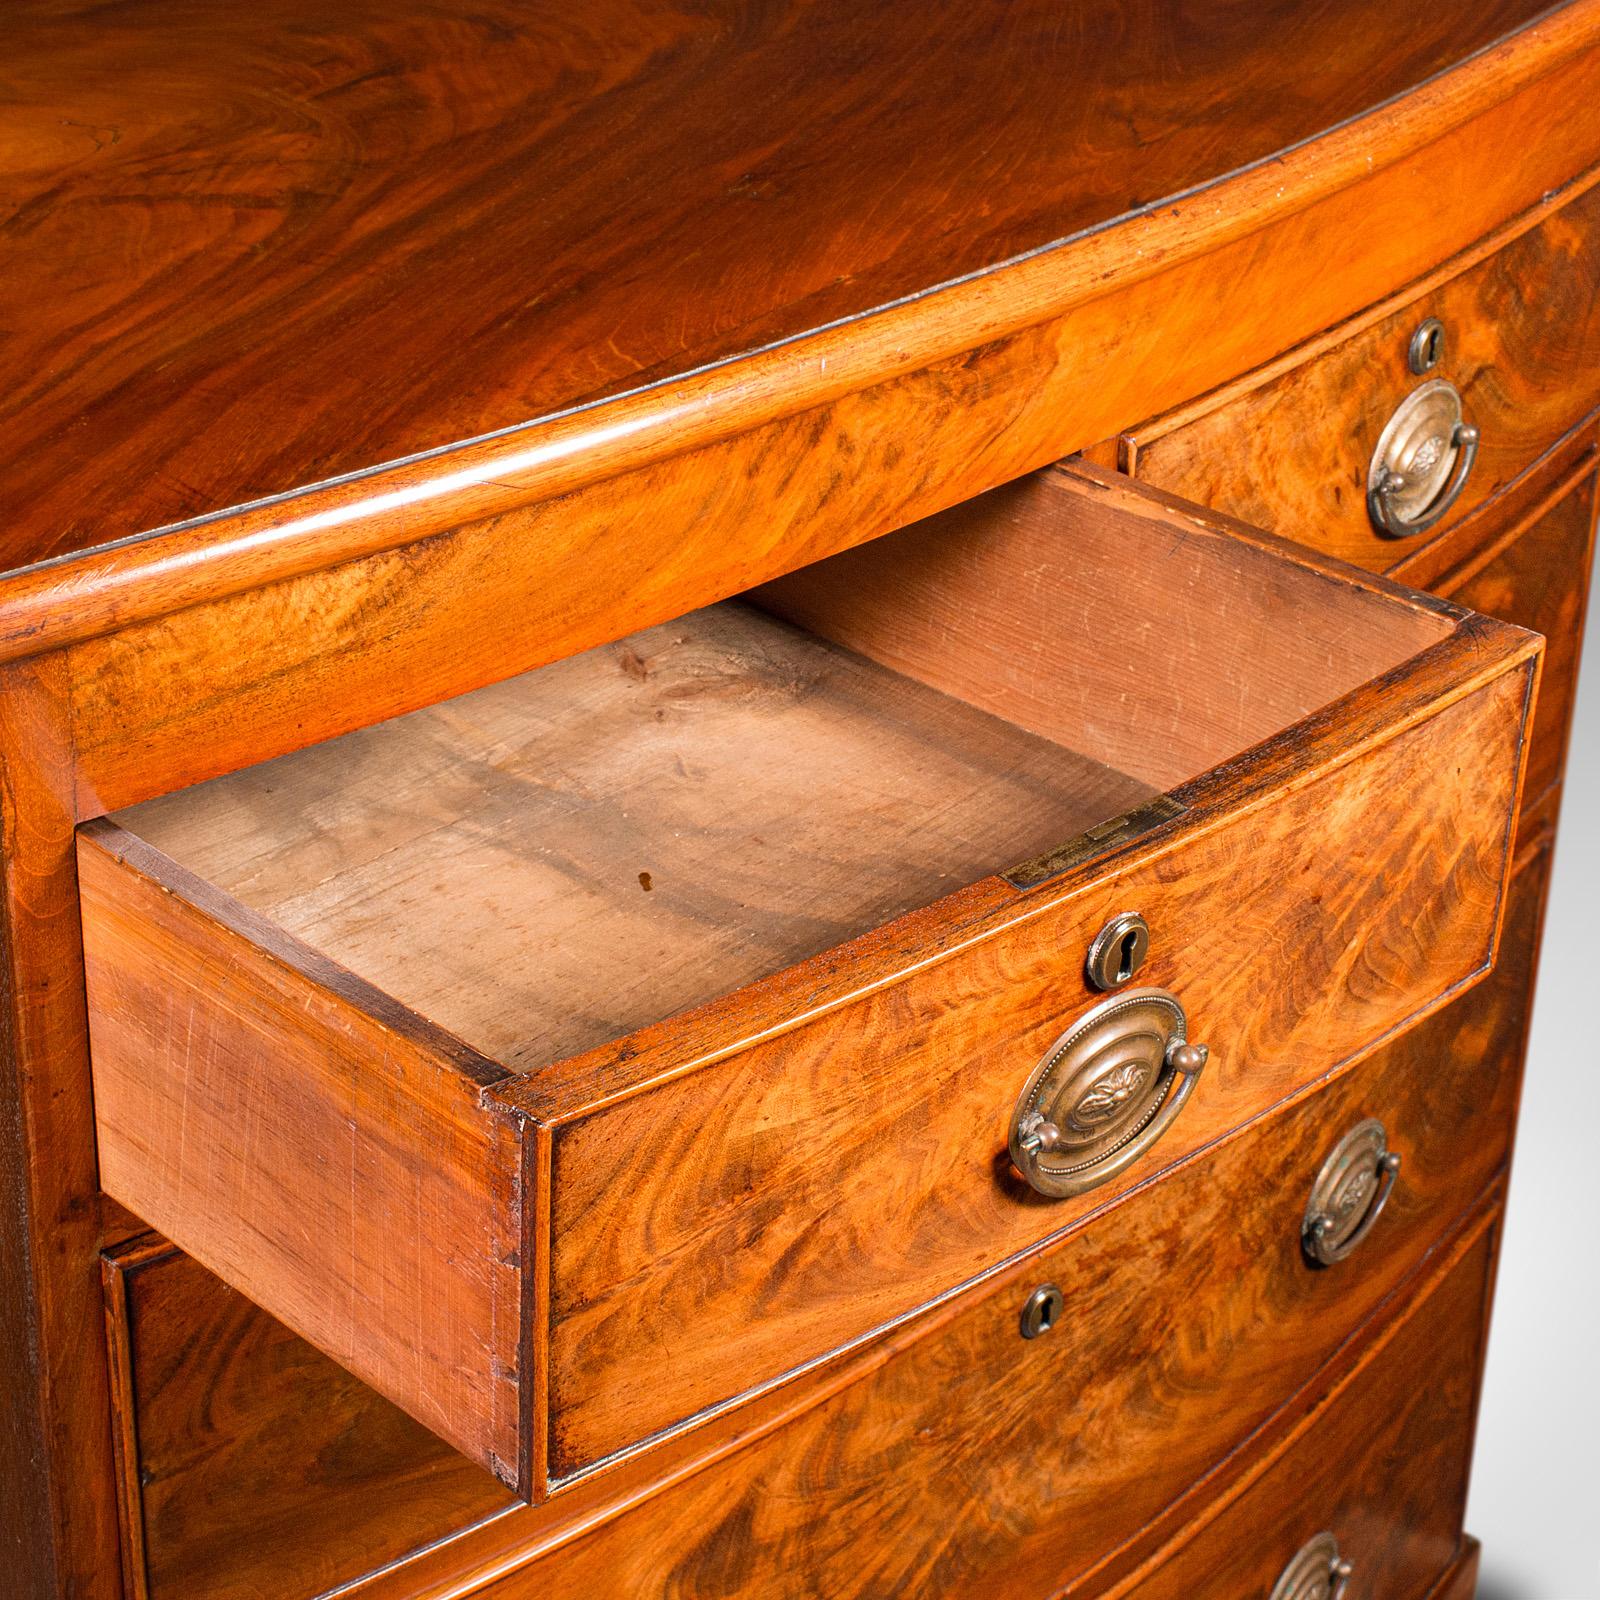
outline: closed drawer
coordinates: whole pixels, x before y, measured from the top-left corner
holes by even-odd
[[[1596,507],[1596,477],[1592,462],[1575,481],[1559,488],[1530,512],[1435,578],[1427,586],[1469,608],[1512,622],[1544,635],[1546,649],[1530,736],[1524,792],[1524,809],[1538,805],[1562,776],[1576,691],[1593,554]]]
[[[1328,1581],[1333,1562],[1348,1570],[1348,1595],[1422,1600],[1458,1557],[1497,1222],[1483,1229],[1445,1275],[1406,1316],[1365,1350],[1355,1370],[1336,1381],[1286,1450],[1206,1517],[1150,1575],[1114,1592],[1151,1600],[1209,1595],[1272,1597],[1337,1592]]]
[[[1529,466],[1600,402],[1600,193],[1595,188],[1461,273],[1315,341],[1222,391],[1128,431],[1119,448],[1124,471],[1183,496],[1294,536],[1373,570],[1385,570],[1436,538]],[[1460,394],[1465,419],[1480,435],[1476,461],[1449,510],[1419,535],[1397,539],[1377,532],[1367,508],[1368,467],[1387,421],[1421,384],[1446,381]],[[1409,362],[1412,335],[1428,317],[1443,325],[1443,354],[1436,366],[1418,375]]]
[[[1477,992],[1356,1067],[1143,1191],[1123,1198],[1054,1245],[953,1306],[934,1330],[891,1343],[867,1372],[739,1452],[524,1565],[483,1600],[565,1600],[598,1592],[877,1600],[896,1595],[1032,1600],[1062,1591],[1101,1595],[1148,1561],[1151,1549],[1274,1459],[1340,1347],[1359,1348],[1358,1329],[1413,1301],[1451,1377],[1451,1410],[1470,1396],[1482,1293],[1482,1259],[1471,1268],[1470,1315],[1454,1292],[1440,1310],[1425,1281],[1463,1245],[1441,1242],[1504,1163],[1516,1090],[1519,1028],[1479,1001]],[[1307,1200],[1319,1170],[1350,1129],[1379,1119],[1402,1166],[1389,1199],[1360,1245],[1334,1267],[1312,1267],[1301,1243]],[[1428,1470],[1458,1485],[1466,1469],[1467,1441],[1450,1430],[1427,1451]],[[1062,1307],[1050,1332],[1023,1339],[1020,1320],[1033,1294],[1048,1284],[1060,1292]],[[1519,944],[1536,929],[1539,873],[1531,875],[1514,917]],[[1256,1590],[1199,1582],[1189,1594],[1235,1598]],[[1269,1524],[1251,1532],[1280,1563],[1297,1545],[1273,1543]],[[1353,1473],[1360,1452],[1341,1442]]]
[[[473,696],[90,825],[80,845],[96,1118],[104,1188],[230,1283],[523,1493],[534,1497],[908,1318],[1321,1076],[1485,970],[1493,955],[1536,640],[1111,480],[1053,469],[761,592]],[[1060,1054],[1094,1005],[1084,952],[1116,915],[1133,910],[1152,932],[1136,985],[1168,995]],[[1038,1192],[1103,1151],[1103,1184],[1061,1198]]]

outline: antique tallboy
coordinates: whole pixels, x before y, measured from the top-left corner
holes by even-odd
[[[1,20],[5,472],[0,487],[0,731],[5,1053],[0,1084],[0,1584],[19,1600],[828,1596],[1467,1598],[1477,1567],[1461,1514],[1595,523],[1600,362],[1600,0],[1407,9],[1387,3],[595,4],[17,4]]]

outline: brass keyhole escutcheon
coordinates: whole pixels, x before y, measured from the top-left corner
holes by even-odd
[[[1044,1284],[1035,1289],[1025,1302],[1020,1318],[1020,1333],[1025,1340],[1032,1340],[1050,1332],[1059,1322],[1064,1310],[1064,1297],[1061,1290],[1054,1284]]]
[[[1445,349],[1445,328],[1437,317],[1428,317],[1414,331],[1408,346],[1408,365],[1414,375],[1423,376],[1438,366],[1443,357]]]
[[[1088,950],[1085,966],[1087,981],[1097,990],[1108,991],[1121,987],[1132,979],[1144,963],[1150,946],[1150,930],[1144,917],[1136,912],[1124,912],[1112,918],[1095,937]]]
[[[1157,988],[1129,990],[1096,1006],[1054,1044],[1026,1081],[1013,1113],[1008,1149],[1016,1169],[1038,1193],[1057,1198],[1084,1193],[1123,1171],[1163,1135],[1192,1092],[1209,1054],[1204,1046],[1189,1043],[1184,1009],[1173,995]]]

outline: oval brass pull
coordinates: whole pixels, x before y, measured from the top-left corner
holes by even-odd
[[[1191,1095],[1208,1055],[1207,1047],[1188,1042],[1185,1012],[1174,996],[1160,989],[1137,989],[1100,1003],[1057,1041],[1029,1076],[1013,1112],[1009,1143],[1011,1159],[1019,1172],[1038,1193],[1057,1198],[1080,1194],[1108,1180],[1134,1162],[1164,1134]]]
[[[1341,1600],[1353,1571],[1352,1565],[1341,1557],[1336,1539],[1331,1532],[1322,1532],[1313,1537],[1291,1560],[1280,1576],[1271,1592],[1270,1600]]]
[[[1422,384],[1401,402],[1383,429],[1369,465],[1367,484],[1368,514],[1377,533],[1392,538],[1409,538],[1433,526],[1448,512],[1463,491],[1476,459],[1481,438],[1477,429],[1464,421],[1460,394],[1449,382],[1438,379]]]
[[[1345,1259],[1362,1243],[1386,1205],[1401,1165],[1401,1157],[1388,1149],[1384,1125],[1375,1119],[1367,1119],[1349,1130],[1327,1158],[1313,1185],[1302,1226],[1302,1245],[1309,1259],[1318,1266],[1329,1266]]]

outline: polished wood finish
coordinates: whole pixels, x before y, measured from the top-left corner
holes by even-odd
[[[1427,1600],[1473,1600],[1477,1592],[1481,1547],[1476,1539],[1465,1538],[1461,1552],[1456,1560],[1428,1595]]]
[[[58,648],[214,601],[261,631],[226,648],[198,614],[178,641],[161,625],[146,640],[150,653],[187,659],[161,685],[194,701],[194,727],[224,771],[292,746],[369,720],[335,708],[359,698],[381,715],[415,707],[673,616],[976,494],[1226,381],[1328,326],[1497,228],[1528,224],[1587,186],[1600,142],[1600,66],[1589,48],[1600,25],[1600,0],[1576,0],[1396,101],[1215,184],[1196,205],[1179,195],[1096,231],[861,318],[523,429],[0,578],[0,656]],[[329,630],[392,644],[403,613],[421,616],[438,636],[436,661],[415,641],[412,691],[330,649]],[[274,620],[234,598],[293,577],[308,584],[276,595]],[[476,643],[474,620],[485,613],[529,624]],[[588,579],[599,569],[627,580],[601,603]],[[256,747],[236,748],[240,717],[258,721]],[[103,809],[134,798],[108,792]]]
[[[1399,31],[1377,1],[1198,11],[1135,10],[1116,28],[1070,25],[1040,0],[992,17],[955,7],[937,21],[894,7],[743,5],[651,10],[615,0],[577,20],[566,7],[488,3],[466,18],[360,0],[328,16],[298,0],[251,11],[201,4],[178,16],[86,14],[73,0],[31,0],[8,18],[11,92],[4,182],[20,217],[6,258],[5,299],[38,310],[17,330],[4,420],[16,452],[0,501],[7,567],[179,521],[556,414],[772,346],[1093,231],[1249,169],[1452,68],[1547,10],[1544,0],[1503,0]],[[1536,64],[1571,49],[1560,17],[1501,47]],[[1319,61],[1315,95],[1304,94],[1304,61]],[[981,226],[929,227],[931,211]]]
[[[1600,158],[1600,0],[1418,20],[1359,1],[1230,13],[1141,6],[1072,40],[1073,94],[1062,97],[1061,40],[1019,6],[1009,28],[819,10],[655,11],[626,40],[520,9],[492,30],[391,7],[296,27],[288,9],[241,21],[212,4],[111,14],[40,0],[7,17],[13,93],[0,167],[25,203],[0,238],[0,276],[20,306],[1,405],[16,447],[5,486],[0,591],[7,1049],[0,1081],[0,1384],[0,1539],[9,1583],[29,1600],[119,1596],[138,1549],[116,1549],[116,1453],[136,1450],[106,1377],[99,1249],[134,1237],[142,1221],[97,1192],[83,1028],[71,824],[607,644],[868,541],[1205,396],[1435,291],[1585,200]],[[1589,374],[1552,360],[1535,463],[1427,547],[1417,582],[1461,570],[1575,464]],[[807,1397],[789,1383],[560,1495],[570,1531],[614,1488],[643,1498]],[[448,1594],[523,1559],[534,1510],[360,1581],[372,1595]],[[685,1066],[665,1032],[637,1036],[638,1057],[583,1056],[542,1085],[575,1108]],[[1383,706],[1384,688],[1340,711],[1342,731],[1372,743],[1465,683],[1466,652],[1434,660],[1434,690]],[[804,1007],[837,1007],[845,986],[809,963],[804,991],[771,981],[744,994],[751,1038]],[[1190,802],[1182,840],[1279,791],[1217,781]],[[1308,773],[1328,768],[1337,744],[1325,713],[1301,727]],[[672,87],[762,82],[800,66],[767,103]],[[1524,841],[1555,817],[1556,787],[1528,799]],[[711,1008],[692,1050],[721,1049],[733,1017]],[[916,159],[854,164],[908,132]],[[382,452],[421,438],[441,450],[384,466]],[[876,974],[931,930],[913,918]],[[1582,278],[1585,256],[1556,249],[1539,260]],[[531,425],[464,442],[474,419]],[[148,535],[149,523],[193,509],[215,513]],[[1044,248],[1001,261],[1036,223]],[[1004,901],[966,900],[972,929]],[[269,482],[284,495],[221,509]],[[898,270],[909,294],[881,301]]]
[[[1555,790],[1563,773],[1582,646],[1590,576],[1593,565],[1599,481],[1591,461],[1587,473],[1556,485],[1551,497],[1439,578],[1432,587],[1465,606],[1540,632],[1547,642],[1533,724],[1524,790],[1525,810],[1538,804]]]
[[[96,1597],[110,1594],[118,1576],[116,1499],[109,1465],[112,1446],[108,1379],[100,1338],[97,1282],[86,1253],[98,1248],[99,1224],[84,993],[72,977],[82,966],[73,838],[72,761],[65,674],[59,657],[10,666],[0,676],[0,1229],[0,1552],[38,1596]]]
[[[1177,1600],[1203,1593],[1266,1594],[1297,1549],[1319,1532],[1332,1530],[1362,1589],[1374,1595],[1422,1597],[1457,1560],[1476,1387],[1498,1226],[1496,1221],[1472,1240],[1440,1282],[1401,1320],[1368,1346],[1355,1370],[1339,1379],[1282,1453],[1213,1504],[1172,1553],[1106,1596],[1138,1595],[1139,1600]]]
[[[1177,988],[1219,1058],[1200,1100],[1160,1148],[1170,1159],[1243,1120],[1405,1022],[1486,969],[1497,933],[1529,684],[1531,640],[1230,534],[1110,480],[1051,474],[1035,493],[1112,525],[1111,537],[1072,539],[1082,519],[1060,520],[1076,564],[1038,583],[1038,598],[1171,589],[1159,612],[1188,611],[1189,682],[1218,660],[1246,674],[1263,630],[1309,640],[1314,690],[1295,680],[1289,646],[1260,652],[1297,707],[1376,673],[1316,719],[1176,792],[1186,813],[1106,870],[1095,856],[1032,894],[993,878],[745,990],[562,1062],[544,1048],[542,995],[516,1025],[517,975],[545,963],[537,921],[511,927],[523,951],[506,987],[440,985],[438,948],[414,935],[421,903],[401,875],[354,884],[347,926],[379,930],[377,946],[347,936],[307,881],[313,921],[287,931],[109,823],[86,834],[81,860],[101,1176],[107,1191],[477,1460],[531,1496],[902,1317],[1065,1225],[1075,1206],[1042,1206],[1006,1175],[1004,1124],[1026,1071],[1085,1005],[1080,953],[1119,902],[1134,898],[1164,937],[1148,978]],[[449,874],[462,885],[450,936],[476,970],[507,959],[500,887],[516,838],[492,831],[493,809],[464,817]],[[445,747],[421,813],[447,827],[463,785],[438,719],[423,719],[411,737]],[[1031,512],[1018,544],[1005,494],[976,516],[999,517],[1000,570],[1034,571],[1042,513]],[[637,639],[582,671],[633,685],[658,646]],[[634,948],[589,956],[592,1013]],[[158,838],[193,817],[205,794],[152,809]],[[1427,818],[1396,816],[1390,797],[1425,782],[1434,800]],[[648,891],[606,852],[580,870],[613,872],[634,906]],[[286,818],[308,812],[291,767],[274,791]],[[346,839],[362,854],[381,837],[358,809]],[[941,1158],[906,1168],[901,1125]],[[1293,885],[1315,868],[1320,899],[1309,915]],[[918,1239],[881,1222],[891,1192]],[[286,873],[315,848],[291,840],[278,857]],[[306,906],[279,886],[275,903],[293,920]],[[1040,659],[1070,686],[1082,664]],[[203,816],[189,834],[203,846],[220,834]],[[1143,546],[1207,553],[1132,559]],[[571,987],[546,999],[562,1027]],[[1224,762],[1233,750],[1200,743],[1196,756]],[[1292,982],[1281,970],[1284,938],[1296,947]],[[686,727],[674,757],[700,762]],[[322,834],[326,858],[345,860],[337,835]],[[1149,674],[1168,693],[1170,661]]]
[[[1080,1223],[1066,1242],[967,1297],[984,1308],[959,1313],[979,1343],[961,1342],[947,1365],[989,1351],[986,1382],[1035,1362],[1087,1364],[1089,1339],[1064,1326],[1072,1350],[1017,1341],[1009,1317],[1036,1280],[1086,1285],[1069,1304],[1093,1309],[1093,1348],[1113,1352],[1121,1370],[1099,1375],[1096,1428],[1081,1425],[1057,1472],[1090,1475],[1083,1447],[1116,1452],[1144,1505],[1161,1504],[1144,1472],[1169,1485],[1250,1418],[1216,1402],[1233,1387],[1258,1398],[1286,1390],[1264,1373],[1306,1372],[1416,1262],[1461,1203],[1487,1183],[1504,1156],[1527,1018],[1529,983],[1548,868],[1548,849],[1536,850],[1518,865],[1495,975],[1337,1080],[1239,1133],[1216,1154],[1183,1162],[1160,1191],[1164,1224],[1153,1228],[1137,1194]],[[475,1482],[479,1513],[494,1509],[493,1487],[335,1366],[168,1246],[125,1278],[147,1353],[136,1399],[140,1439],[149,1438],[145,1518],[156,1571],[204,1583],[216,1600],[261,1600],[261,1572],[282,1573],[268,1600],[296,1600],[361,1572],[376,1539],[400,1545]],[[1313,1272],[1296,1258],[1293,1236],[1313,1171],[1342,1129],[1365,1115],[1382,1115],[1403,1155],[1402,1180],[1367,1246],[1336,1272]],[[542,1506],[501,1517],[408,1567],[404,1585],[434,1594],[428,1572],[484,1573],[570,1536],[573,1529],[623,1513],[640,1484],[611,1474]],[[1117,1290],[1171,1241],[1161,1279],[1192,1267],[1210,1335],[1152,1357],[1167,1392],[1197,1413],[1182,1430],[1161,1407],[1118,1426],[1116,1397],[1144,1371],[1131,1354],[1141,1341],[1168,1339],[1163,1325],[1137,1321],[1138,1293],[1119,1305]],[[818,1396],[848,1389],[852,1439],[876,1437],[878,1396],[851,1381],[878,1368],[887,1353],[875,1347],[806,1383]],[[1103,1568],[1113,1575],[1194,1508],[1186,1493]],[[1221,1328],[1244,1326],[1252,1311],[1298,1333],[1293,1339],[1223,1339]],[[661,1463],[656,1452],[637,1463],[645,1483],[682,1482],[681,1461]],[[1038,1463],[1031,1444],[1019,1433],[1007,1457],[1026,1481]],[[935,1433],[948,1453],[959,1445],[956,1421],[946,1414]],[[771,1416],[743,1421],[745,1440],[783,1421]],[[1242,1286],[1231,1303],[1223,1294],[1230,1262]],[[361,1594],[404,1593],[379,1576]],[[296,1532],[294,1517],[315,1512],[316,1527]],[[957,1393],[980,1395],[984,1382],[968,1377]],[[991,1529],[939,1538],[1004,1538]],[[194,1327],[218,1330],[214,1338],[191,1340]],[[271,1472],[247,1465],[263,1450]],[[219,1378],[226,1405],[210,1402]]]
[[[1240,1424],[1210,1394],[1211,1377],[1272,1349],[1246,1317],[1233,1323],[1223,1275],[1196,1264],[1202,1302],[1189,1339],[1138,1317],[1044,1257],[1027,1276],[1011,1276],[936,1332],[898,1344],[875,1372],[675,1489],[591,1528],[579,1528],[480,1591],[487,1600],[579,1597],[606,1585],[633,1594],[871,1597],[911,1593],[984,1594],[996,1600],[1032,1600],[1042,1593],[1146,1593],[1127,1581],[1108,1587],[1092,1556],[1120,1537],[1134,1538],[1181,1477],[1165,1448],[1188,1449],[1174,1418],[1221,1439]],[[1222,1504],[1248,1491],[1258,1519],[1232,1560],[1272,1560],[1284,1563],[1299,1544],[1286,1526],[1343,1509],[1334,1489],[1293,1516],[1275,1500],[1258,1509],[1283,1480],[1357,1463],[1366,1469],[1347,1486],[1377,1521],[1394,1493],[1387,1554],[1418,1565],[1412,1582],[1374,1590],[1417,1599],[1454,1554],[1462,1438],[1469,1425],[1494,1211],[1476,1220],[1384,1308],[1400,1318],[1349,1350],[1331,1396],[1323,1378],[1294,1393],[1292,1360],[1270,1380],[1287,1404],[1230,1458],[1210,1491]],[[1034,1282],[1053,1275],[1078,1292],[1088,1318],[1106,1317],[1107,1343],[1075,1361],[1073,1322],[1030,1344],[1017,1336],[1017,1310]],[[1147,1271],[1192,1268],[1174,1233],[1119,1240],[1118,1266],[1142,1259]],[[1178,1591],[1158,1572],[1151,1593],[1268,1594],[1271,1583],[1208,1590],[1189,1570],[1190,1589]],[[1389,1465],[1378,1452],[1397,1426],[1410,1455]],[[1340,1436],[1355,1426],[1371,1430],[1372,1457]],[[1292,1249],[1301,1195],[1286,1207]],[[1317,1281],[1309,1268],[1292,1263],[1303,1284]]]
[[[1123,435],[1122,468],[1171,492],[1280,531],[1377,571],[1416,558],[1418,546],[1443,540],[1455,523],[1516,478],[1576,416],[1600,404],[1600,301],[1592,291],[1600,276],[1600,191],[1592,190],[1478,263],[1375,317],[1369,313],[1213,396]],[[1435,528],[1414,541],[1381,537],[1370,525],[1365,500],[1368,464],[1385,422],[1407,393],[1437,378],[1459,388],[1466,418],[1481,430],[1478,460],[1455,506]],[[1424,377],[1413,374],[1406,361],[1411,334],[1430,315],[1445,325],[1444,358]]]
[[[125,1421],[126,1550],[132,1558],[127,1591],[131,1600],[305,1600],[502,1511],[511,1500],[506,1490],[431,1433],[164,1241],[146,1235],[106,1254],[106,1284],[113,1370],[120,1376],[119,1414]]]

